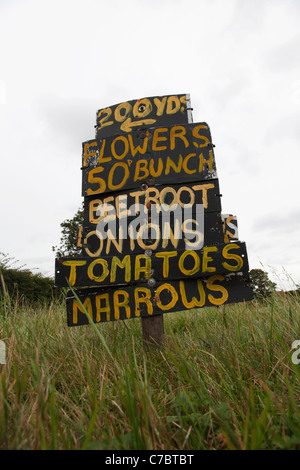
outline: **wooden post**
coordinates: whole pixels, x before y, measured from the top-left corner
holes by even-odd
[[[162,346],[164,342],[164,332],[163,313],[158,315],[150,316],[141,318],[142,322],[142,331],[143,341],[145,346],[150,345],[157,347]]]
[[[159,347],[163,345],[164,341],[164,331],[163,314],[155,315],[141,318],[142,322],[142,333],[144,346],[150,345],[155,347]],[[148,214],[148,239],[152,241],[151,238],[151,226],[150,228],[151,220],[151,207],[152,203],[151,201],[147,204]],[[152,287],[154,286],[156,282],[154,278],[150,278],[148,281],[148,285]],[[145,252],[145,256],[151,257],[152,253],[152,250],[146,248]],[[153,184],[152,178],[148,183]]]

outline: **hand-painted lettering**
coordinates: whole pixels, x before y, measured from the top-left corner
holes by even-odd
[[[243,297],[249,295],[249,289],[240,285],[241,281],[236,278],[235,279],[225,280],[224,276],[217,274],[203,280],[198,279],[192,280],[177,280],[158,283],[154,290],[145,286],[129,286],[125,289],[119,287],[114,290],[107,290],[103,289],[98,292],[81,297],[81,305],[75,298],[69,300],[68,315],[68,322],[69,326],[84,324],[88,323],[93,319],[96,323],[109,321],[122,320],[131,318],[142,317],[179,310],[198,308],[206,306],[219,306],[229,302],[241,301]],[[232,297],[232,290],[236,293]]]

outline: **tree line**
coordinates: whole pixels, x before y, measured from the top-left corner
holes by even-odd
[[[17,260],[6,253],[0,252],[0,296],[2,300],[17,299],[21,302],[25,300],[31,303],[37,302],[41,303],[49,303],[54,299],[60,299],[63,295],[63,290],[55,288],[53,279],[49,277],[46,277],[39,273],[34,274],[30,270],[23,266],[19,266]]]

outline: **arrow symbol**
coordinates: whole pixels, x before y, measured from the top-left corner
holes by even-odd
[[[132,128],[132,127],[136,126],[145,125],[150,125],[155,123],[157,121],[154,119],[148,119],[137,121],[132,122],[130,117],[124,121],[125,122],[121,125],[120,129],[126,132],[131,132]]]

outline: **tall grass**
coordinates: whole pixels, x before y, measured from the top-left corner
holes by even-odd
[[[65,306],[56,302],[49,307],[33,307],[16,303],[8,298],[2,298],[0,310],[0,339],[6,343],[6,364],[0,366],[0,449],[140,449],[163,450],[228,449],[300,449],[299,381],[300,367],[291,361],[291,344],[300,337],[300,298],[295,296],[274,294],[265,304],[249,303],[168,314],[164,316],[166,340],[163,348],[144,348],[142,340],[140,319],[70,328],[66,326]]]

